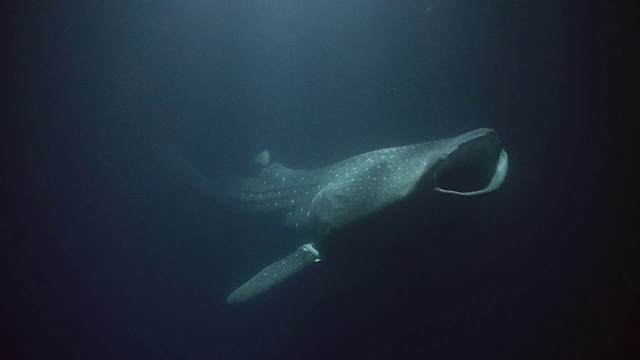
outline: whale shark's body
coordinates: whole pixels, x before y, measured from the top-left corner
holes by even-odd
[[[231,181],[220,190],[224,196],[241,202],[253,210],[266,211],[279,209],[284,212],[285,224],[309,240],[287,257],[268,266],[229,295],[227,302],[234,303],[249,299],[273,287],[312,263],[322,258],[317,245],[330,237],[333,230],[374,213],[394,203],[401,201],[416,191],[434,191],[450,194],[467,196],[478,195],[493,191],[500,187],[504,180],[508,169],[508,158],[493,130],[482,128],[452,138],[373,151],[356,156],[321,169],[309,170],[293,170],[277,163],[268,166],[268,153],[259,155],[259,163],[266,166],[257,177]]]

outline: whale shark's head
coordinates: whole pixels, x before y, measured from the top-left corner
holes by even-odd
[[[483,194],[496,190],[504,182],[508,169],[508,158],[495,132],[490,129],[480,129],[443,141],[447,143],[442,144],[440,157],[432,172],[435,183],[434,191],[450,194],[469,196]]]

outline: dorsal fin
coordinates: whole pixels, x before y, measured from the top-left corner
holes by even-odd
[[[269,161],[270,155],[268,150],[263,150],[255,159],[256,163],[264,167],[266,167],[269,165]]]

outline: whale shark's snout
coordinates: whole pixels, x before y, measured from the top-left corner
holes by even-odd
[[[508,168],[508,157],[494,131],[491,130],[482,135],[460,144],[450,153],[443,158],[434,171],[434,177],[436,186],[434,190],[438,192],[467,196],[487,193],[498,189],[504,181]]]

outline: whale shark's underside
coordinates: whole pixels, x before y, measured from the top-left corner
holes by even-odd
[[[494,130],[482,128],[452,138],[368,152],[320,169],[308,170],[294,170],[277,163],[268,166],[268,152],[264,152],[255,160],[265,167],[257,177],[230,181],[224,186],[223,195],[242,203],[251,209],[259,211],[279,210],[284,213],[285,224],[307,241],[287,257],[266,267],[228,296],[227,301],[231,304],[249,299],[275,286],[312,263],[323,258],[317,246],[331,236],[332,231],[352,222],[370,215],[417,192],[432,191],[449,194],[467,196],[479,195],[493,191],[500,187],[506,177],[508,166],[508,158]]]

